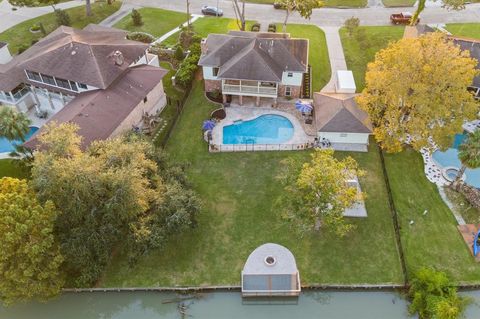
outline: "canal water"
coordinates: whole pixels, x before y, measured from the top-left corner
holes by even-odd
[[[243,302],[239,293],[233,292],[204,293],[198,299],[178,300],[179,296],[171,293],[141,292],[123,292],[67,293],[56,299],[47,303],[32,303],[5,308],[0,307],[0,319],[154,319],[187,318],[210,319],[222,318],[241,319],[273,318],[278,319],[307,319],[311,318],[320,319],[352,318],[361,319],[400,319],[410,318],[407,314],[407,302],[397,294],[388,292],[303,292],[295,303],[287,300],[271,303],[267,301],[263,302],[247,303]],[[480,319],[480,291],[464,293],[474,298],[475,303],[467,308],[466,319]]]

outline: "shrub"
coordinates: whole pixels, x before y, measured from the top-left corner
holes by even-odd
[[[200,57],[200,44],[196,43],[190,47],[190,53],[183,61],[180,65],[176,74],[175,79],[176,83],[184,88],[186,88],[190,85],[193,80],[195,72],[197,69],[197,64]]]
[[[143,25],[143,22],[142,17],[138,10],[134,9],[132,9],[131,14],[132,22],[134,26],[139,26]]]
[[[18,50],[18,54],[19,54],[25,51],[29,48],[29,45],[23,44],[19,46]]]
[[[59,9],[55,9],[55,13],[57,25],[60,26],[71,26],[71,20],[69,15],[66,11]]]
[[[152,43],[154,40],[155,42],[155,37],[153,35],[143,32],[132,32],[127,35],[127,39],[141,42],[146,43]]]
[[[41,30],[40,26],[37,24],[36,24],[32,26],[31,25],[30,30],[34,32],[39,31]]]
[[[277,28],[276,24],[272,23],[270,23],[268,27],[268,32],[273,32],[274,34],[277,30]]]
[[[254,23],[251,27],[251,31],[254,32],[259,32],[261,27],[260,23]]]
[[[358,28],[360,24],[360,22],[359,18],[353,17],[351,17],[344,22],[344,25],[347,30],[349,36],[351,37]]]
[[[182,61],[184,58],[184,52],[181,45],[178,45],[175,50],[174,55],[175,59],[179,61]]]

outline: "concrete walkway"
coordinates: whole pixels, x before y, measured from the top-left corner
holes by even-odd
[[[180,31],[181,27],[187,27],[188,25],[188,21],[180,26],[170,31],[163,35],[152,43],[152,45],[163,42],[165,40],[174,34]],[[200,15],[192,14],[190,19],[189,20],[190,24],[194,23],[197,19],[205,17],[202,15]]]
[[[339,27],[320,27],[325,33],[327,46],[331,69],[331,76],[330,80],[327,84],[321,91],[327,93],[334,93],[335,89],[336,71],[341,70],[347,70],[347,66],[341,41],[339,33]]]
[[[111,15],[101,22],[98,24],[107,27],[111,27],[114,25],[126,16],[130,14],[132,9],[137,8],[141,8],[140,6],[136,6],[136,5],[125,2],[124,2],[119,10]]]
[[[35,7],[17,7],[16,6],[17,10],[12,10],[13,7],[7,0],[3,0],[0,4],[0,33],[22,22],[54,11],[51,6]],[[58,4],[55,7],[59,9],[66,9],[78,6],[83,5],[83,2],[79,0],[75,0],[71,1]]]
[[[289,19],[289,23],[295,23],[312,24],[326,26],[342,26],[345,20],[353,16],[357,17],[361,20],[361,25],[390,25],[389,15],[393,13],[397,13],[403,9],[399,8],[388,8],[375,6],[371,8],[359,8],[345,9],[327,8],[315,9],[310,20],[303,19],[296,13],[292,14]],[[435,4],[428,3],[426,8],[421,17],[423,23],[455,23],[480,22],[480,3],[468,4],[465,10],[457,11],[449,11]],[[267,5],[248,3],[246,5],[246,15],[248,20],[256,20],[261,21],[268,17],[269,21],[274,21],[279,22],[283,21],[285,14],[284,10],[275,10],[272,5]],[[173,0],[123,0],[127,3],[145,7],[156,7],[176,11],[185,12],[185,1]],[[199,14],[203,5],[217,6],[217,0],[191,0],[191,12]],[[231,0],[218,0],[219,6],[224,12],[224,17],[235,18]],[[410,11],[414,11],[411,7]]]

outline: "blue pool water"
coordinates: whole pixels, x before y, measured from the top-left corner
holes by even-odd
[[[458,148],[462,143],[466,137],[466,134],[457,134],[455,137],[453,147],[448,149],[444,152],[439,151],[435,151],[432,156],[436,163],[442,167],[452,166],[457,168],[461,168],[461,163],[458,157]],[[466,182],[471,185],[475,187],[480,188],[480,168],[475,169],[466,169],[465,173],[466,175]]]
[[[15,140],[11,141],[7,139],[2,137],[1,139],[0,137],[0,153],[7,153],[11,152],[15,150],[15,145],[18,145],[22,143],[21,140]],[[29,131],[25,137],[25,140],[27,140],[40,128],[31,126]]]
[[[278,144],[286,142],[292,138],[294,131],[292,123],[284,116],[270,114],[272,115],[263,115],[248,121],[238,121],[231,125],[225,126],[223,129],[223,144]]]

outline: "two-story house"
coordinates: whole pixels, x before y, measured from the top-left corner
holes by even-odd
[[[104,139],[119,134],[141,122],[144,113],[153,114],[164,107],[166,100],[163,89],[162,78],[167,72],[158,65],[158,56],[147,53],[148,45],[136,41],[126,40],[126,31],[94,25],[89,25],[82,30],[62,26],[57,29],[22,53],[14,57],[10,55],[6,44],[0,45],[0,100],[2,104],[15,106],[19,111],[28,112],[30,117],[47,117],[48,121],[76,123],[79,127],[79,134],[84,137],[83,142],[84,146],[97,139]],[[31,140],[25,145],[34,147],[36,142]]]
[[[228,34],[211,34],[202,41],[202,55],[198,63],[203,69],[203,75],[205,82],[205,91],[210,92],[219,91],[223,96],[224,102],[233,96],[237,96],[241,105],[245,96],[254,97],[258,106],[261,98],[270,98],[276,104],[278,97],[297,98],[302,97],[302,88],[304,84],[304,77],[308,70],[308,53],[309,43],[307,39],[293,39],[287,34],[264,33],[232,31]]]

